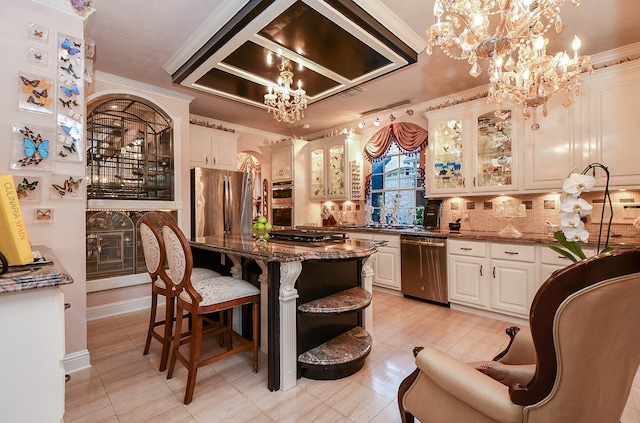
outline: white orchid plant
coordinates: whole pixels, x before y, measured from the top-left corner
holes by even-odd
[[[550,246],[551,249],[575,262],[587,258],[578,242],[587,242],[589,237],[589,233],[585,227],[583,218],[591,213],[593,207],[586,201],[579,196],[584,192],[589,192],[595,185],[595,177],[585,174],[588,170],[597,167],[601,167],[606,171],[608,177],[608,170],[604,166],[597,164],[588,166],[582,174],[572,173],[563,181],[563,194],[561,197],[561,202],[559,215],[560,219],[560,230],[554,233],[555,238],[565,249],[555,246]],[[597,253],[613,250],[606,245],[603,250]],[[604,196],[608,198],[608,181]],[[600,242],[600,236],[598,242],[598,249]]]

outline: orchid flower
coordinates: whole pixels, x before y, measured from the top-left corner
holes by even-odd
[[[563,185],[563,191],[573,196],[577,197],[583,192],[588,192],[594,187],[595,183],[595,178],[591,176],[576,173],[572,173],[568,178],[564,180]]]
[[[564,229],[563,232],[567,241],[571,242],[575,242],[579,241],[583,242],[587,242],[589,237],[589,232],[583,227],[573,227]]]
[[[590,214],[593,206],[583,199],[576,197],[569,197],[564,199],[561,203],[560,210],[565,213],[569,213],[576,212],[583,216]]]

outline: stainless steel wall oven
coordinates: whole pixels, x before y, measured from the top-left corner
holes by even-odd
[[[271,224],[277,229],[292,229],[293,227],[294,218],[293,203],[294,203],[293,196],[294,186],[292,181],[282,181],[272,183],[272,215]]]

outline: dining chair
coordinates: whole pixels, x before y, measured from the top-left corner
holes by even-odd
[[[162,345],[161,359],[159,368],[161,372],[166,369],[170,350],[170,345],[173,338],[173,328],[176,290],[170,283],[166,283],[167,277],[165,272],[166,262],[165,246],[160,231],[152,220],[143,218],[139,223],[140,233],[146,267],[151,279],[151,306],[149,323],[143,356],[149,353],[152,338],[158,340]],[[222,276],[217,272],[204,268],[195,268],[192,272],[192,279],[199,280]],[[156,321],[159,295],[165,298],[165,314],[164,319]],[[161,333],[155,330],[160,326],[164,327]]]
[[[176,329],[172,346],[172,352],[167,375],[168,380],[172,378],[176,361],[180,361],[187,369],[188,373],[184,403],[188,404],[192,402],[198,368],[205,366],[246,350],[253,350],[253,372],[258,373],[258,343],[260,290],[252,284],[241,279],[225,276],[196,280],[192,278],[193,258],[189,243],[180,229],[174,222],[168,222],[162,229],[168,266],[168,279],[177,293]],[[220,319],[219,327],[210,329],[203,333],[203,321],[208,314],[215,312],[225,312],[237,307],[250,304],[252,309],[252,329],[251,340],[233,330],[232,313],[225,313],[227,317]],[[224,348],[215,350],[209,355],[202,357],[202,341],[206,338],[218,334],[224,335]],[[190,313],[192,321],[190,330],[182,331],[182,317],[185,312]],[[181,347],[188,344],[189,348],[188,353],[181,352]],[[233,346],[233,339],[239,340],[238,346]]]

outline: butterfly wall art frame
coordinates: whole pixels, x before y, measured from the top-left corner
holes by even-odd
[[[49,40],[49,32],[48,28],[42,26],[34,23],[29,23],[27,33],[29,40],[37,42],[43,44],[48,44]]]
[[[57,150],[56,160],[80,162],[83,160],[83,150],[82,136],[83,128],[82,123],[76,121],[64,115],[58,114],[58,135],[56,152]]]
[[[35,208],[34,211],[34,221],[37,223],[53,223],[54,219],[54,208]]]
[[[19,109],[21,110],[39,113],[53,114],[55,91],[53,80],[54,79],[25,72],[19,72],[18,83],[19,87],[18,104]]]
[[[22,170],[36,170],[51,171],[54,167],[54,161],[50,149],[53,150],[54,132],[51,128],[46,128],[18,123],[12,123],[12,133],[13,139],[12,158],[11,169]]]
[[[40,177],[19,175],[14,175],[13,177],[16,190],[18,197],[21,202],[25,201],[34,202],[39,202],[41,197],[42,185],[42,181]]]
[[[52,180],[51,186],[54,193],[52,198],[71,199],[82,199],[83,195],[84,185],[85,185],[83,176],[73,176],[65,177],[57,174]]]
[[[64,34],[59,34],[58,39],[58,69],[59,97],[64,100],[74,99],[81,96],[84,85],[83,77],[84,75],[84,54],[83,41]],[[82,120],[81,116],[75,120]]]

